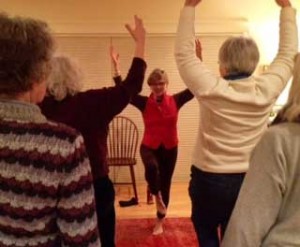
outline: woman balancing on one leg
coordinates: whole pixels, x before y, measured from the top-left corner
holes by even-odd
[[[177,123],[179,110],[182,106],[193,98],[191,92],[187,89],[173,95],[167,94],[167,87],[169,83],[167,75],[164,70],[158,68],[153,70],[149,76],[147,81],[151,91],[150,96],[143,96],[139,95],[133,96],[130,103],[142,112],[143,119],[145,127],[144,134],[140,148],[140,153],[145,169],[145,177],[150,191],[155,197],[157,212],[157,221],[152,234],[159,234],[163,232],[163,220],[166,215],[169,203],[171,182],[177,158],[178,144]],[[119,70],[119,55],[111,48],[111,55],[116,74],[114,80],[116,84],[122,83]],[[200,44],[197,45],[198,49]]]

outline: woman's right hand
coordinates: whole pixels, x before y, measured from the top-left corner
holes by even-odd
[[[135,23],[135,27],[130,26],[132,25],[126,24],[125,25],[125,26],[128,31],[136,42],[144,41],[145,40],[145,36],[146,32],[144,27],[142,19],[135,15],[134,18]]]
[[[145,58],[144,57],[145,42],[146,32],[143,23],[142,19],[136,15],[134,16],[135,26],[133,27],[127,23],[125,26],[126,28],[136,42],[135,57]]]

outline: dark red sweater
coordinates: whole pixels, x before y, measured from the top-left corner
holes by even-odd
[[[107,154],[107,142],[108,128],[110,121],[128,105],[130,98],[141,91],[145,73],[146,67],[145,61],[139,58],[134,58],[130,69],[126,78],[122,84],[111,87],[85,91],[79,93],[74,96],[70,96],[61,101],[57,101],[52,97],[46,97],[40,105],[42,112],[49,119],[64,123],[75,128],[81,132],[84,138],[85,144],[92,168],[92,171],[94,179],[101,177],[107,176],[109,171],[106,160]]]

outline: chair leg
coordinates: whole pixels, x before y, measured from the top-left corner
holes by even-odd
[[[134,193],[137,203],[138,201],[138,197],[136,183],[134,171],[134,166],[132,165],[130,165],[130,171],[132,182],[133,187],[134,191]]]

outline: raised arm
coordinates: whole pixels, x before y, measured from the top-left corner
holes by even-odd
[[[198,0],[186,0],[180,16],[177,32],[176,38],[175,49],[175,57],[179,73],[183,81],[193,94],[197,97],[213,88],[217,84],[218,76],[208,69],[205,65],[201,60],[202,55],[201,53],[201,43],[196,40],[194,27],[195,17],[195,7],[202,1]]]
[[[111,43],[110,50],[110,55],[112,63],[113,70],[114,76],[115,77],[116,77],[121,75],[120,64],[120,57],[119,53],[115,50],[114,46]]]
[[[112,45],[110,48],[110,55],[112,62],[114,73],[113,80],[115,84],[116,85],[123,85],[123,83],[120,71],[120,59],[119,52],[118,54]],[[130,100],[130,103],[141,111],[142,111],[142,113],[145,108],[147,100],[147,97],[137,94],[132,96]]]
[[[113,71],[113,80],[115,84],[116,85],[120,85],[122,84],[122,80],[120,68],[120,58],[119,54],[115,49],[113,45],[111,43],[110,50],[110,55],[112,63]]]
[[[144,61],[145,37],[146,33],[143,24],[142,20],[136,16],[134,16],[134,20],[135,24],[133,25],[126,24],[125,27],[129,32],[135,43],[134,57],[130,68],[125,79],[123,81],[120,75],[119,58],[118,54],[112,46],[110,49],[110,54],[114,71],[118,73],[113,77],[116,86],[104,89],[97,93],[102,95],[100,96],[98,102],[98,107],[94,107],[100,111],[101,110],[104,112],[98,114],[99,118],[99,121],[103,121],[101,116],[106,115],[108,120],[111,120],[114,116],[118,114],[129,104],[130,100],[140,92],[141,92],[145,74],[146,68],[146,62]],[[107,107],[108,104],[111,107]]]
[[[292,8],[289,0],[274,0],[280,8],[281,6],[280,19],[279,42],[279,48],[276,56],[266,71],[261,76],[267,78],[267,80],[262,80],[261,87],[265,87],[272,88],[273,93],[270,97],[277,97],[281,92],[291,77],[294,65],[294,59],[298,49],[298,34],[296,22],[296,10]]]
[[[132,25],[126,24],[125,25],[125,26],[128,31],[136,42],[135,53],[134,55],[135,57],[144,58],[145,40],[146,31],[145,30],[142,19],[138,17],[135,14],[134,18],[135,22],[135,27],[130,26]]]
[[[146,31],[145,30],[142,19],[141,19],[136,16],[134,16],[135,25],[133,26],[126,24],[125,26],[131,35],[135,42],[135,46],[134,57],[131,67],[125,79],[122,84],[125,88],[130,98],[131,97],[141,92],[145,74],[146,64],[144,60],[145,40]]]

